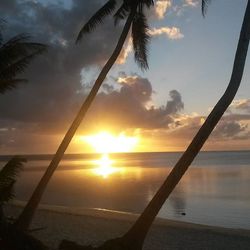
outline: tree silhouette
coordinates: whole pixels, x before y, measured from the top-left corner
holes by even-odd
[[[18,84],[27,82],[27,79],[20,78],[16,77],[23,72],[34,58],[39,55],[45,52],[47,47],[44,44],[31,42],[31,37],[26,34],[20,34],[13,37],[7,41],[4,41],[2,32],[4,27],[5,22],[2,20],[0,20],[0,94],[4,94],[8,90],[15,88]]]
[[[215,106],[198,132],[188,147],[170,173],[163,184],[140,216],[128,232],[121,237],[107,241],[101,246],[97,248],[92,248],[92,249],[107,250],[141,250],[143,246],[145,238],[155,218],[163,205],[183,176],[217,124],[234,98],[240,85],[243,74],[250,38],[250,0],[248,1],[237,48],[231,78],[227,88],[225,92]],[[62,249],[66,246],[72,247],[68,249],[91,249],[90,247],[81,247],[71,242],[63,241],[61,245]],[[209,0],[202,0],[202,13],[205,14]]]
[[[23,162],[27,161],[26,160],[26,159],[19,157],[16,156],[9,160],[7,164],[1,169],[0,174],[0,221],[4,218],[2,208],[4,204],[8,202],[12,199],[14,198],[14,185],[16,181],[17,176],[23,167]]]
[[[118,1],[114,0],[109,0],[103,7],[98,10],[82,28],[77,38],[76,42],[78,42],[88,33],[93,31],[98,25],[102,23],[107,16],[113,13],[114,21],[115,24],[122,20],[126,20],[121,34],[117,44],[111,56],[101,71],[88,96],[82,105],[78,113],[63,139],[58,149],[46,171],[17,221],[16,224],[20,229],[26,230],[29,226],[35,211],[39,203],[49,181],[57,167],[63,156],[76,131],[82,121],[90,106],[97,94],[110,69],[115,63],[122,49],[131,28],[132,28],[132,36],[135,60],[144,71],[148,68],[147,55],[147,47],[150,37],[148,34],[148,27],[147,20],[144,13],[144,8],[151,8],[154,4],[154,0],[124,0],[115,13]]]
[[[248,0],[237,48],[231,78],[227,88],[223,95],[217,103],[196,135],[188,147],[174,167],[165,181],[148,205],[144,211],[129,231],[121,238],[105,243],[108,244],[122,246],[121,248],[116,247],[112,249],[126,249],[141,250],[146,236],[154,220],[164,203],[181,179],[194,159],[197,155],[219,121],[233,100],[237,92],[240,85],[244,70],[245,63],[248,50],[250,35],[250,1]],[[204,16],[209,1],[202,0],[202,11]]]

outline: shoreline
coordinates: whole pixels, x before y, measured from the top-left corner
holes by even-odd
[[[140,214],[108,209],[96,208],[87,208],[77,207],[61,206],[44,204],[40,204],[38,210],[40,211],[44,211],[76,216],[89,216],[99,218],[116,220],[134,222],[138,218]],[[189,227],[199,229],[210,229],[219,231],[230,232],[241,232],[249,236],[250,236],[250,230],[246,229],[238,228],[229,228],[221,226],[216,226],[196,223],[169,219],[157,217],[154,222],[155,225],[162,226],[171,225],[183,227]],[[21,208],[27,205],[25,201],[14,200],[9,205],[14,206]]]
[[[73,208],[57,206],[41,205],[36,214],[31,229],[42,228],[45,230],[35,231],[32,234],[49,246],[56,248],[63,239],[71,240],[83,245],[98,245],[106,240],[121,236],[129,229],[138,216],[137,214],[99,209],[91,209]],[[250,230],[240,229],[234,229],[183,222],[165,219],[157,218],[154,223],[146,239],[143,250],[165,250],[167,245],[169,249],[244,249],[249,249],[250,243]],[[16,217],[20,212],[25,202],[20,202],[16,201],[11,204],[6,206],[6,215]]]

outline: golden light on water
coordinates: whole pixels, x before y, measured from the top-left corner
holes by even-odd
[[[97,165],[98,167],[97,166],[94,170],[93,168],[93,173],[96,175],[103,176],[101,177],[106,178],[112,174],[113,174],[120,171],[121,170],[112,166],[113,161],[109,158],[108,154],[103,154],[105,155],[102,155],[101,159],[97,160],[96,159],[93,163]]]
[[[92,161],[93,165],[97,166],[91,171],[96,175],[106,178],[115,173],[120,172],[124,169],[112,166],[115,160],[110,159],[109,154],[110,153],[132,152],[136,146],[140,138],[136,137],[128,136],[123,133],[115,136],[108,132],[103,131],[93,135],[81,136],[80,141],[84,142],[90,145],[96,153],[102,153],[101,159]]]
[[[86,142],[92,146],[95,151],[95,152],[100,153],[106,154],[110,153],[131,152],[133,151],[138,142],[138,138],[137,137],[127,136],[126,135],[122,133],[117,136],[115,136],[110,133],[104,131],[97,134],[93,135],[82,136],[81,139],[82,141]]]

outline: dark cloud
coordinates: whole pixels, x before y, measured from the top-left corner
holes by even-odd
[[[246,131],[247,127],[240,124],[239,122],[235,121],[221,121],[218,125],[213,133],[213,136],[217,138],[222,137],[229,138],[233,138],[241,133]]]
[[[172,100],[167,102],[166,111],[168,113],[176,113],[180,110],[184,108],[184,102],[183,104],[181,96],[179,92],[175,90],[173,90],[170,92],[170,96]]]
[[[239,100],[235,101],[232,105],[232,108],[236,108],[234,109],[238,110],[245,112],[248,112],[246,113],[250,114],[250,99],[242,99],[244,100]]]
[[[243,140],[250,138],[249,135],[250,113],[250,100],[248,99],[238,99],[240,100],[236,100],[230,105],[229,112],[226,113],[221,120],[213,133],[214,138],[234,139]]]
[[[8,93],[0,98],[0,122],[8,120],[9,122],[8,126],[18,127],[22,123],[27,123],[27,126],[35,125],[41,128],[58,128],[63,127],[65,129],[67,125],[72,119],[86,95],[82,82],[81,70],[84,68],[87,73],[93,64],[101,66],[111,53],[120,30],[119,26],[115,29],[110,28],[111,23],[108,19],[100,28],[102,32],[98,30],[84,39],[80,45],[75,45],[76,36],[81,27],[86,21],[102,4],[102,0],[96,0],[86,1],[76,0],[72,1],[71,8],[65,8],[60,2],[54,1],[45,5],[38,1],[0,0],[1,17],[7,21],[4,34],[6,38],[23,32],[32,34],[33,40],[45,43],[49,45],[49,49],[48,53],[38,58],[26,71],[25,76],[29,79],[29,83],[21,86],[17,89]]]
[[[153,91],[152,86],[148,79],[136,75],[134,76],[126,76],[122,78],[118,78],[118,82],[122,84],[120,90],[116,90],[111,92],[99,94],[90,110],[90,112],[86,119],[88,127],[110,127],[122,130],[130,128],[168,128],[168,125],[173,122],[172,116],[176,115],[183,107],[181,96],[176,90],[170,91],[170,96],[171,100],[167,102],[166,107],[157,108],[153,106],[151,108],[147,108],[147,104],[151,101]]]

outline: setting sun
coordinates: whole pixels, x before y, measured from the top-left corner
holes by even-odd
[[[110,175],[119,171],[119,169],[112,166],[113,161],[111,160],[107,154],[103,154],[105,155],[102,155],[101,159],[94,161],[94,165],[95,163],[98,167],[94,169],[93,168],[93,173],[97,175],[104,177],[102,178],[106,178]]]
[[[137,137],[133,137],[127,136],[126,135],[122,133],[117,136],[115,136],[107,132],[101,132],[95,135],[81,136],[81,140],[86,142],[92,146],[94,150],[98,153],[111,153],[128,152],[132,152],[135,147],[137,144],[139,139]]]

